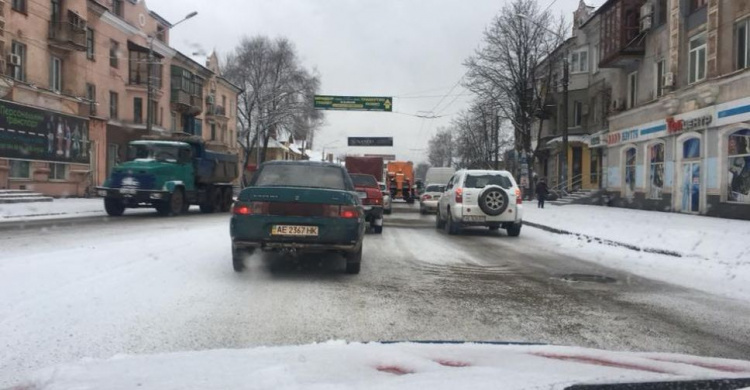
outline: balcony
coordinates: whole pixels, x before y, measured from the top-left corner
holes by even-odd
[[[225,106],[210,104],[211,103],[207,104],[207,108],[205,113],[208,118],[215,117],[222,117],[226,119],[227,118]]]
[[[173,110],[182,113],[190,115],[199,115],[203,110],[203,98],[200,96],[189,94],[188,92],[178,89],[173,89],[171,92],[171,97],[170,102]]]
[[[79,24],[75,24],[65,21],[49,21],[49,44],[59,49],[75,51],[86,51],[86,31]]]
[[[609,0],[600,8],[601,20],[600,43],[601,56],[599,66],[601,68],[618,68],[627,67],[640,60],[645,54],[645,36],[640,30],[640,9],[646,0]]]

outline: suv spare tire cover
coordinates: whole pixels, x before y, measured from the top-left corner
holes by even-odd
[[[478,200],[479,206],[484,213],[491,216],[496,216],[501,214],[508,208],[509,202],[509,198],[507,193],[501,186],[487,186],[480,194]]]

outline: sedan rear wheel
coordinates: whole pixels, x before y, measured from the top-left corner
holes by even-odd
[[[360,272],[362,256],[362,245],[356,252],[346,254],[346,274],[359,274]]]

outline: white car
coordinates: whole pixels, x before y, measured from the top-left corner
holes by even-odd
[[[474,226],[483,226],[493,230],[505,228],[509,236],[515,237],[520,235],[522,225],[523,209],[520,189],[511,174],[506,171],[480,170],[460,170],[454,174],[448,183],[443,194],[439,200],[436,221],[436,228],[445,228],[448,233],[453,235],[459,233],[463,227]]]
[[[425,214],[429,212],[436,212],[438,205],[439,200],[445,190],[445,184],[428,184],[425,188],[424,193],[420,197],[420,213]]]
[[[386,183],[379,182],[379,184],[381,191],[383,195],[383,205],[384,211],[383,209],[384,214],[391,214],[392,210],[392,203],[391,196],[390,192],[385,184]]]

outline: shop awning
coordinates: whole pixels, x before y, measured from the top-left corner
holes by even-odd
[[[568,141],[569,143],[574,142],[583,143],[587,145],[587,146],[590,145],[590,135],[569,135],[568,137]],[[563,140],[561,136],[560,137],[556,137],[551,139],[547,141],[547,145],[551,145],[557,143],[562,143]]]

